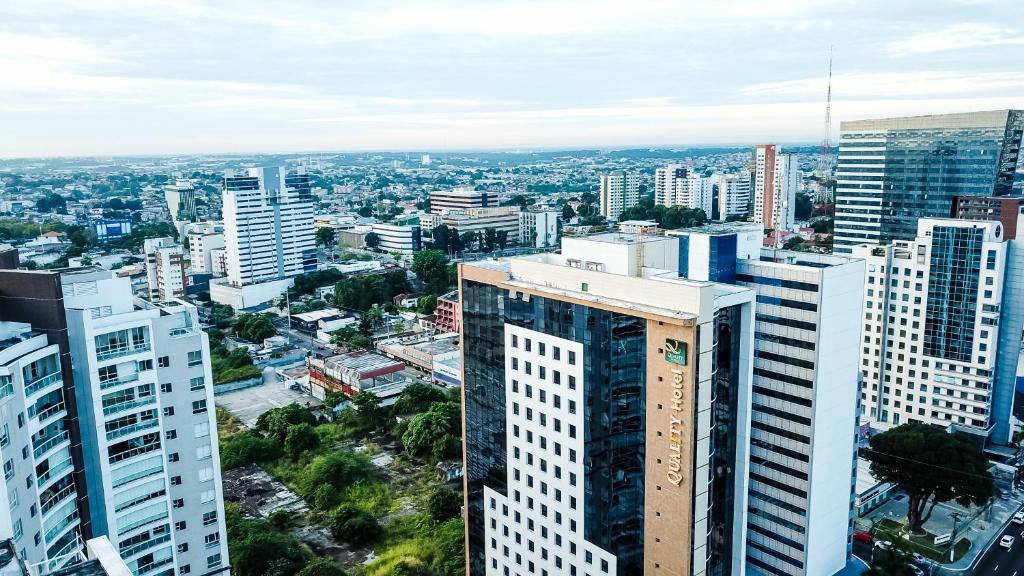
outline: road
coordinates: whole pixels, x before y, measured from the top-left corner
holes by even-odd
[[[1000,535],[1000,539],[1003,535],[1011,535],[1015,539],[1010,551],[998,545],[998,541],[984,556],[974,571],[975,576],[1024,576],[1024,525],[1011,523]]]
[[[319,355],[323,357],[331,356],[338,353],[336,349],[329,346],[325,346],[314,340],[309,335],[294,329],[288,329],[288,319],[283,317],[273,318],[273,324],[277,329],[279,334],[285,336],[290,336],[291,342],[294,346],[312,351],[314,355]]]

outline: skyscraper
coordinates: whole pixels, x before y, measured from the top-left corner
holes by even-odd
[[[745,493],[754,299],[751,289],[679,278],[676,272],[642,267],[622,274],[609,272],[630,268],[619,256],[642,253],[642,261],[678,261],[678,239],[609,234],[585,239],[592,244],[585,260],[550,254],[460,265],[465,432],[466,510],[469,575],[516,573],[583,574],[745,574],[746,500]]]
[[[701,175],[678,165],[672,165],[655,170],[655,204],[667,206],[680,206],[691,209],[702,209],[709,218],[712,214],[713,204],[713,192],[714,178]]]
[[[941,218],[949,215],[954,196],[1001,196],[1010,194],[1024,130],[1024,112],[1017,110],[993,111],[842,122],[836,178],[835,253],[849,253],[858,244],[887,245],[894,240],[912,241],[916,236],[918,218]]]
[[[737,216],[744,216],[749,214],[750,194],[750,175],[746,172],[741,172],[737,174],[718,174],[714,176],[714,183],[718,188],[718,213],[721,220]]]
[[[639,176],[633,172],[618,171],[600,176],[600,208],[602,216],[610,220],[617,221],[622,212],[637,205],[639,201]]]
[[[794,221],[795,197],[799,187],[800,175],[795,156],[791,154],[783,154],[780,147],[773,144],[757,145],[754,154],[753,207],[754,221],[763,224],[765,228],[776,230],[785,230],[790,228]]]
[[[294,276],[316,270],[317,262],[313,221],[314,206],[312,201],[309,176],[302,171],[286,173],[281,167],[250,168],[243,176],[227,170],[224,180],[223,205],[225,248],[227,256],[227,278],[225,283],[211,283],[211,298],[218,302],[231,305],[237,309],[252,307],[276,298],[290,285]]]
[[[1024,257],[1021,240],[1005,241],[1001,222],[942,219],[920,219],[915,240],[895,240],[888,246],[857,245],[852,252],[867,261],[861,363],[863,377],[861,421],[881,429],[914,421],[949,426],[1001,444],[1009,442],[1014,383],[1024,324],[1024,303],[1021,298],[1024,281]]]
[[[680,274],[691,279],[734,283],[756,290],[756,304],[746,553],[749,573],[783,576],[833,575],[845,566],[849,552],[855,464],[855,431],[857,423],[858,357],[864,262],[853,258],[760,248],[764,229],[758,224],[718,224],[668,233],[680,239]]]

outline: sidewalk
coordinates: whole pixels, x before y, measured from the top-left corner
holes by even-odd
[[[966,538],[970,540],[971,546],[967,553],[955,562],[940,564],[947,571],[962,571],[971,566],[979,555],[985,551],[991,541],[1003,528],[1010,518],[1024,503],[1024,494],[1017,490],[1006,500],[996,497],[990,510],[976,507],[963,508],[954,502],[948,502],[937,505],[931,517],[924,526],[927,531],[936,534],[950,533],[954,526],[954,514],[960,514],[956,521],[957,539]],[[903,494],[899,494],[858,520],[858,529],[869,529],[884,519],[904,523],[907,510],[907,497]],[[945,546],[936,546],[941,550],[946,550]]]

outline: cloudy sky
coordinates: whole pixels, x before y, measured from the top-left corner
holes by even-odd
[[[822,138],[828,50],[834,45],[833,114],[835,132],[840,120],[1024,106],[1024,3],[1019,0],[412,0],[1,0],[0,5],[0,156],[72,155],[339,150],[389,150],[734,144],[762,141],[817,143]]]

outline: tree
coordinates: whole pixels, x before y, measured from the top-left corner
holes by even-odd
[[[444,486],[437,486],[428,499],[427,508],[430,515],[437,522],[443,522],[452,518],[458,517],[461,513],[461,509],[463,504],[463,497],[458,493],[451,489]]]
[[[421,314],[431,314],[437,309],[437,295],[429,294],[418,298],[417,303],[417,312]]]
[[[569,222],[576,217],[576,213],[574,209],[569,204],[565,204],[562,209],[562,221]]]
[[[297,574],[297,576],[346,576],[345,571],[340,568],[333,560],[325,557],[311,559]]]
[[[402,437],[402,442],[406,449],[414,453],[423,455],[429,453],[434,459],[439,460],[455,457],[461,445],[461,409],[458,403],[450,402],[435,402],[427,412],[418,415],[410,421],[408,427]]]
[[[363,206],[358,209],[357,212],[361,217],[368,217],[372,216],[373,212],[372,208],[368,206]]]
[[[367,456],[347,450],[341,449],[317,456],[304,468],[297,482],[300,494],[309,501],[313,500],[321,486],[330,486],[339,492],[358,482],[371,479],[374,474],[374,467]]]
[[[359,546],[370,543],[380,537],[383,531],[375,517],[365,510],[350,504],[343,504],[332,513],[329,522],[331,533],[334,538]]]
[[[876,550],[869,569],[864,576],[914,576],[915,573],[910,566],[912,561],[910,553],[901,548],[901,543],[895,542],[891,545],[889,550]]]
[[[251,464],[267,462],[277,459],[281,456],[281,445],[277,440],[265,438],[257,432],[252,430],[245,430],[221,440],[220,444],[221,466],[223,470],[227,470]]]
[[[67,205],[67,198],[55,193],[49,193],[35,203],[37,211],[44,213],[54,212],[60,214],[67,214],[66,203]]]
[[[946,432],[942,427],[919,423],[908,423],[871,437],[869,449],[862,449],[861,453],[871,464],[871,473],[879,482],[890,482],[905,491],[909,496],[907,520],[912,531],[920,532],[938,503],[954,500],[963,506],[982,504],[991,498],[994,492],[994,483],[988,469],[988,462],[979,444],[968,437]]]
[[[381,398],[372,392],[366,391],[361,391],[352,396],[351,400],[352,404],[357,414],[357,419],[362,430],[369,432],[376,431],[383,431],[388,428],[392,420],[385,408],[381,407]]]
[[[233,324],[233,328],[236,334],[245,339],[251,342],[261,342],[265,339],[275,335],[277,332],[271,320],[272,314],[255,314],[248,313],[240,315],[236,318]]]
[[[401,395],[392,407],[393,413],[397,415],[414,414],[420,413],[428,410],[433,403],[445,401],[446,397],[444,392],[438,388],[432,385],[419,382],[414,382],[403,389]]]
[[[364,239],[364,243],[367,248],[377,248],[380,243],[380,236],[374,232],[370,232],[365,235]]]
[[[335,229],[328,227],[318,229],[315,236],[316,240],[316,244],[328,247],[333,246],[335,239]]]
[[[795,196],[794,218],[799,221],[807,220],[811,215],[813,205],[810,197],[805,192],[797,192]]]
[[[438,250],[424,250],[414,254],[411,270],[425,286],[426,291],[432,294],[442,294],[448,291],[450,284],[450,276],[449,261],[446,255]]]
[[[247,519],[242,516],[237,504],[227,503],[225,507],[225,521],[227,528],[229,551],[233,573],[243,576],[267,576],[271,574],[289,576],[299,571],[305,562],[306,558],[296,538],[289,533],[276,530],[265,520]]]
[[[302,423],[288,426],[284,444],[286,453],[294,460],[297,459],[304,453],[308,451],[314,450],[319,447],[320,439],[312,425],[308,423]]]
[[[291,427],[301,424],[312,426],[316,425],[316,418],[308,408],[293,403],[279,408],[273,408],[260,415],[256,422],[255,428],[280,442],[284,442]]]
[[[231,318],[234,316],[234,310],[230,305],[220,304],[215,302],[211,304],[211,308],[209,316],[209,322],[219,328],[225,328],[229,326]]]
[[[508,243],[508,230],[499,230],[496,234],[497,249],[504,250]]]

